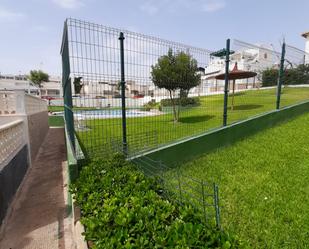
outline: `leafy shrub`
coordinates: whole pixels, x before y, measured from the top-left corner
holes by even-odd
[[[159,109],[157,110],[162,111],[162,107],[160,103],[155,102],[155,100],[152,100],[147,103],[142,106],[141,110],[146,111],[150,111],[152,109]]]
[[[191,105],[193,106],[200,105],[200,99],[198,97],[194,97],[190,98],[186,97],[184,98],[175,98],[174,100],[177,105],[185,106],[189,106]],[[163,107],[168,106],[172,106],[172,103],[170,99],[163,99],[161,100],[161,104]]]
[[[93,248],[102,248],[106,249],[111,248],[238,248],[240,243],[227,234],[217,229],[208,227],[201,222],[202,218],[198,212],[189,205],[180,205],[173,201],[163,198],[160,194],[162,191],[161,187],[155,179],[147,178],[131,164],[127,162],[119,155],[111,159],[93,162],[83,168],[79,177],[75,183],[71,185],[71,191],[74,195],[75,201],[81,208],[82,216],[81,221],[85,228],[85,239],[93,243]]]
[[[267,69],[262,72],[262,86],[265,87],[272,86],[276,86],[278,81],[278,69]]]
[[[143,105],[142,110],[146,111],[150,111],[152,109],[158,108],[159,106],[159,104],[155,102],[154,98],[153,100],[152,100],[147,103]]]
[[[283,84],[286,85],[307,84],[309,84],[309,65],[300,65],[295,68],[290,68],[285,70],[283,77]],[[278,81],[278,76],[279,72],[278,69],[267,69],[262,72],[262,82],[263,87],[270,86],[276,86]]]

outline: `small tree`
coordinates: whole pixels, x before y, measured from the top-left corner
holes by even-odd
[[[73,82],[74,88],[75,95],[76,94],[80,94],[81,90],[83,86],[83,84],[81,82],[82,77],[75,77]]]
[[[41,70],[31,70],[30,72],[30,76],[29,74],[28,79],[39,87],[41,88],[42,81],[43,82],[48,82],[49,80],[49,75]]]
[[[179,104],[177,109],[177,104],[175,100],[175,93],[177,90],[182,93],[180,97],[186,97],[190,89],[199,85],[201,80],[198,72],[197,61],[187,54],[183,52],[180,52],[174,55],[172,49],[169,49],[168,54],[160,57],[156,65],[152,66],[151,77],[152,75],[152,80],[157,87],[166,89],[169,93],[173,109],[174,122],[177,122],[179,119]]]

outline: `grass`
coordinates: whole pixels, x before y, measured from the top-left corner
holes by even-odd
[[[52,105],[48,106],[48,111],[51,112],[59,112],[64,111],[64,106],[50,106]]]
[[[48,122],[50,127],[63,127],[64,125],[64,120],[62,116],[49,116],[48,118]]]
[[[217,183],[220,187],[220,198],[223,227],[229,231],[236,234],[253,248],[309,248],[309,156],[309,134],[308,130],[309,114],[305,114],[296,119],[265,131],[233,145],[201,157],[180,167],[182,173],[198,179]]]
[[[186,137],[207,131],[208,130],[222,126],[223,106],[223,95],[215,95],[200,98],[201,105],[182,109],[179,122],[174,124],[171,112],[163,115],[144,117],[127,118],[127,132],[129,145],[138,149],[145,147],[153,147],[157,144],[164,144]],[[231,106],[231,98],[229,98],[228,117],[228,123],[232,123],[259,114],[274,110],[276,105],[276,89],[269,89],[265,90],[256,90],[243,92],[235,94],[234,107],[232,111]],[[111,119],[94,119],[83,121],[83,124],[88,128],[83,131],[78,131],[78,135],[83,145],[89,153],[105,150],[106,146],[110,143],[110,139],[121,139],[122,129],[120,117]],[[305,100],[309,100],[309,88],[283,88],[281,99],[282,106],[286,106],[300,102]]]
[[[60,112],[64,111],[64,106],[50,106],[52,105],[48,106],[48,111],[51,112]],[[97,108],[89,107],[75,107],[72,109],[77,110],[92,110]]]

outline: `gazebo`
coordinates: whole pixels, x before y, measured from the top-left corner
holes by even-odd
[[[232,95],[232,103],[231,108],[233,111],[234,105],[234,101],[235,85],[235,81],[238,79],[245,79],[249,78],[254,77],[258,74],[257,73],[249,71],[238,70],[237,62],[236,62],[232,71],[229,72],[228,76],[228,80],[233,80]],[[215,79],[224,80],[225,78],[225,73],[218,74],[220,75],[215,76]]]

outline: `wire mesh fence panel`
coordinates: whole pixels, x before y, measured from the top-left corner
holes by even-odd
[[[66,67],[65,82],[69,82],[64,89],[65,100],[71,94],[67,90],[70,84],[73,99],[65,104],[67,118],[66,123],[70,123],[73,112],[74,126],[79,141],[86,156],[101,156],[111,153],[111,141],[116,140],[125,144],[130,154],[148,150],[222,126],[223,115],[225,59],[207,50],[128,31],[108,27],[75,19],[67,19],[65,29],[67,36],[67,45],[63,57]],[[229,124],[238,121],[276,109],[278,74],[281,54],[270,46],[249,44],[235,39],[232,48],[235,52],[230,55],[227,116]],[[302,51],[287,45],[281,102],[281,107],[301,102],[308,99],[307,76],[308,72],[306,63],[309,57]],[[120,39],[120,32],[124,39]],[[121,107],[125,101],[125,108]]]
[[[124,58],[126,117],[127,143],[135,151],[148,149],[203,132],[212,128],[220,127],[222,123],[223,97],[223,85],[208,79],[213,72],[209,68],[216,68],[215,64],[208,67],[210,59],[210,51],[137,33],[107,27],[74,19],[68,19],[67,21],[73,100],[74,122],[78,138],[87,154],[101,155],[109,151],[111,138],[122,138],[122,124],[120,68],[121,67],[119,37],[121,31],[124,35]]]
[[[203,220],[205,223],[215,225],[220,227],[220,213],[219,196],[218,187],[215,183],[211,183],[197,179],[191,177],[182,173],[180,168],[171,168],[159,161],[154,160],[146,156],[138,156],[132,160],[143,173],[150,177],[155,177],[159,180],[163,187],[161,194],[168,198],[175,200],[181,204],[189,204],[195,208],[199,213],[203,215]]]
[[[221,125],[222,106],[221,97],[213,86],[207,82],[204,72],[210,58],[210,51],[192,47],[174,42],[164,40],[135,33],[124,31],[125,41],[125,70],[127,91],[126,96],[130,102],[126,105],[132,110],[138,110],[141,112],[135,114],[133,118],[127,120],[127,128],[128,136],[141,132],[144,133],[156,131],[158,135],[158,144],[164,144],[192,135],[196,134]],[[172,64],[179,64],[179,68],[174,69],[168,66]],[[182,66],[190,71],[186,73],[181,70]],[[198,75],[198,79],[194,76]]]
[[[120,78],[119,63],[120,65],[119,52],[119,45],[118,41],[119,33],[115,30],[75,19],[67,19],[68,32],[70,64],[73,93],[73,106],[75,130],[86,155],[101,155],[103,151],[109,153],[109,142],[113,131],[117,131],[121,128],[120,111],[121,102],[119,98],[118,83]],[[121,135],[116,133],[115,135]]]
[[[277,76],[275,82],[270,82],[267,77],[274,70],[278,70],[280,59],[280,53],[275,51],[271,46],[256,45],[237,40],[233,40],[232,49],[234,52],[230,57],[230,63],[229,67],[230,71],[229,77],[228,112],[228,123],[231,123],[273,110],[276,108],[276,98]]]
[[[286,44],[285,62],[284,67],[283,86],[281,92],[281,101],[280,106],[284,107],[295,104],[305,101],[309,101],[309,55],[304,51],[294,47]]]

